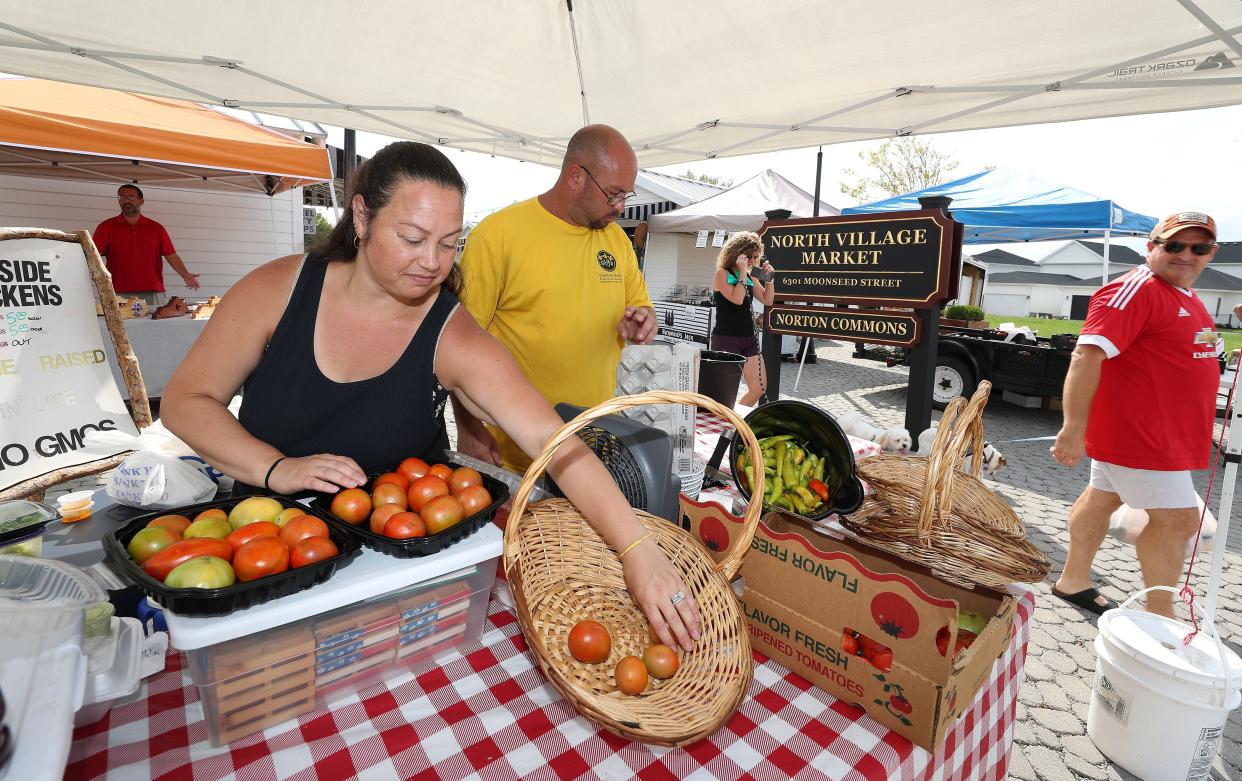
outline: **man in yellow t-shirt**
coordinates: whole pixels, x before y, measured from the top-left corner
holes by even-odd
[[[656,316],[629,239],[615,221],[623,212],[637,175],[636,156],[626,139],[612,127],[594,124],[577,131],[569,142],[558,179],[549,191],[490,215],[471,231],[460,262],[465,278],[462,301],[478,323],[509,349],[525,374],[549,402],[592,406],[614,396],[616,369],[624,343],[649,344],[657,330]],[[485,426],[454,400],[459,451],[519,471],[531,462],[499,428]]]

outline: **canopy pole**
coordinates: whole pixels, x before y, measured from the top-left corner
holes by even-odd
[[[814,195],[813,212],[812,216],[820,216],[821,187],[823,155],[821,145],[818,149],[817,155],[816,172]],[[797,382],[795,382],[795,391],[797,386]],[[799,377],[801,372],[800,368]]]
[[[581,103],[582,103],[583,125],[590,125],[590,120],[587,99],[578,39],[573,13],[572,0],[566,0],[566,4],[572,43],[579,84]]]
[[[1110,229],[1105,229],[1104,234],[1103,257],[1103,270],[1101,286],[1102,287],[1108,284],[1109,269]],[[1111,215],[1111,207],[1110,212]]]

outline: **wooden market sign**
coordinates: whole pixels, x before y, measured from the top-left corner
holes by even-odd
[[[940,208],[901,212],[798,219],[766,222],[760,232],[765,248],[765,256],[774,268],[775,295],[778,301],[829,301],[868,305],[933,309],[957,295],[961,264],[961,225],[948,217]]]
[[[775,333],[911,347],[919,343],[921,335],[920,321],[914,314],[884,313],[815,306],[795,306],[779,304],[767,309],[767,328]]]

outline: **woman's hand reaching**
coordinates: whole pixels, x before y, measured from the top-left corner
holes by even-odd
[[[311,456],[296,458],[285,458],[278,463],[268,476],[267,488],[281,494],[291,494],[303,490],[311,490],[335,494],[339,489],[361,486],[367,481],[365,473],[352,458],[328,454],[318,454]]]
[[[649,537],[626,553],[622,561],[627,589],[643,610],[652,628],[662,643],[674,648],[692,649],[700,633],[700,616],[693,597],[675,568],[653,538]]]

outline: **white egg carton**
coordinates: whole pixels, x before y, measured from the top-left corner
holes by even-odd
[[[697,387],[697,356],[701,346],[684,343],[666,343],[659,342],[647,345],[626,345],[618,365],[616,393],[620,395],[630,395],[652,390],[696,391]],[[621,414],[639,423],[668,433],[673,443],[673,468],[684,477],[693,473],[694,430],[696,409],[689,405],[646,405],[622,411]]]

